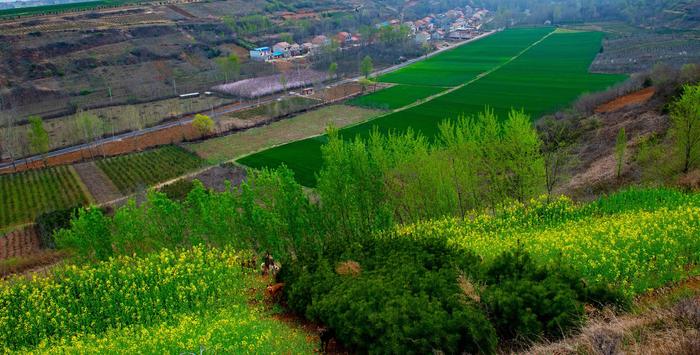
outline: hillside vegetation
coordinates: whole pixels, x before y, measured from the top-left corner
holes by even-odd
[[[284,283],[282,298],[289,311],[321,325],[343,346],[364,353],[424,353],[433,351],[483,353],[523,349],[540,340],[556,340],[577,332],[593,309],[609,308],[624,312],[637,296],[698,274],[700,221],[700,198],[695,194],[666,188],[625,190],[587,203],[576,203],[564,197],[545,196],[545,159],[539,149],[542,143],[528,116],[515,110],[504,119],[487,110],[479,115],[441,123],[435,142],[415,133],[385,135],[375,132],[367,139],[347,140],[331,129],[328,144],[322,148],[323,164],[311,199],[288,168],[253,171],[242,185],[217,194],[197,183],[184,200],[176,202],[153,190],[141,205],[131,202],[108,216],[96,208],[82,209],[67,228],[54,233],[55,245],[73,255],[70,265],[51,270],[45,278],[0,282],[0,329],[24,329],[23,335],[0,338],[4,350],[46,352],[134,348],[141,339],[146,349],[186,351],[199,348],[252,352],[294,348],[295,353],[311,353],[316,338],[267,320],[256,295],[261,281],[247,268],[258,266],[256,255],[271,253],[282,267],[275,281]],[[288,341],[268,340],[272,328]]]

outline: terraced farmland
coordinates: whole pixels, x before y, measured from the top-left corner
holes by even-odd
[[[491,52],[502,59],[489,61],[480,56],[464,58],[461,65],[457,58],[458,54],[467,55],[468,50],[450,51],[380,78],[384,81],[392,80],[396,82],[437,86],[454,84],[453,78],[459,76],[467,84],[457,89],[447,90],[443,95],[421,104],[383,116],[365,123],[341,130],[344,137],[364,136],[376,128],[383,132],[394,131],[403,131],[410,128],[432,138],[436,132],[439,122],[462,115],[471,115],[490,107],[501,117],[505,118],[511,108],[522,109],[534,119],[568,105],[582,93],[602,90],[611,85],[624,79],[623,75],[588,74],[588,68],[600,47],[602,34],[595,32],[559,32],[551,33],[551,29],[517,29],[503,32],[503,36],[493,35],[463,48],[479,44],[479,53],[489,48],[500,48]],[[320,146],[325,142],[325,137],[320,136],[274,148],[243,158],[238,162],[254,168],[278,166],[284,164],[292,169],[301,183],[310,186],[315,184],[314,174],[321,166]],[[466,66],[466,71],[451,74],[448,69],[442,74],[437,73],[438,63],[445,65]],[[518,47],[513,43],[519,41],[524,50],[519,56],[503,59],[507,48]],[[507,44],[499,47],[495,44],[484,47],[482,41],[494,41],[501,37]],[[476,73],[483,72],[485,62],[491,63],[493,71],[476,79]],[[430,74],[420,75],[421,67]],[[387,102],[400,99],[389,96]],[[396,96],[401,96],[402,92],[397,89]],[[468,64],[470,59],[474,60],[475,64]]]
[[[129,194],[142,187],[146,187],[179,176],[202,166],[204,162],[195,155],[175,146],[168,146],[163,148],[156,149],[140,153],[126,155],[100,160],[96,162],[99,168],[102,169],[123,194]]]
[[[83,190],[74,170],[70,167],[63,166],[48,169],[36,170],[6,175],[0,175],[0,228],[23,223],[31,222],[42,213],[54,210],[68,208],[87,203],[88,199]]]

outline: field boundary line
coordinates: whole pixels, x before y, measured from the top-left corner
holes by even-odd
[[[525,53],[555,33],[554,29],[519,52],[515,55],[504,62],[489,70],[479,74],[474,78],[464,83],[428,97],[416,101],[410,104],[381,114],[364,121],[351,124],[340,129],[346,129],[365,124],[386,116],[404,111],[417,106],[424,104],[433,100],[451,93],[467,86],[489,75],[514,61],[520,57]],[[235,161],[263,152],[267,150],[276,148],[304,140],[320,137],[325,135],[325,133],[321,133],[289,142],[273,145],[238,157],[225,162],[230,163],[235,163],[240,166],[247,167]],[[398,86],[403,84],[394,84]]]
[[[95,198],[89,190],[84,182],[78,173],[73,165],[68,165],[68,169],[75,179],[80,189],[86,197],[88,204],[93,204],[97,202]]]

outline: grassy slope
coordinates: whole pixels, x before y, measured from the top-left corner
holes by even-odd
[[[486,76],[453,92],[430,101],[341,131],[344,137],[365,136],[376,127],[382,132],[403,131],[410,128],[431,137],[437,133],[438,123],[445,119],[453,118],[463,114],[470,115],[484,110],[485,106],[493,107],[500,117],[504,117],[511,108],[523,109],[534,118],[568,105],[579,95],[585,92],[601,90],[618,81],[622,80],[625,76],[589,74],[586,70],[600,48],[601,34],[594,32],[557,33],[550,36],[515,60]],[[240,160],[242,164],[253,167],[276,166],[284,163],[294,170],[299,181],[308,186],[315,185],[314,172],[318,171],[321,165],[320,146],[324,143],[325,137],[316,137],[258,153]]]

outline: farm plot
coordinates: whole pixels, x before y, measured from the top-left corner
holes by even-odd
[[[130,154],[96,161],[98,166],[106,174],[123,194],[133,193],[137,190],[181,175],[202,166],[204,162],[193,154],[173,145],[140,153]]]
[[[31,222],[40,214],[55,210],[68,208],[87,203],[90,199],[86,195],[76,174],[72,167],[60,167],[36,170],[0,176],[0,228],[23,223]]]
[[[475,78],[480,74],[488,71],[504,63],[553,30],[550,26],[541,28],[531,28],[513,29],[499,32],[469,44],[461,46],[380,77],[379,81],[401,84],[448,87],[457,86]]]
[[[426,86],[402,85],[397,85],[370,94],[358,97],[347,102],[348,105],[370,108],[374,109],[391,110],[399,108],[436,94],[446,89],[445,88]]]
[[[420,105],[380,117],[376,119],[341,131],[343,137],[367,136],[375,127],[382,132],[404,131],[410,128],[429,137],[435,136],[439,122],[463,115],[472,115],[490,107],[503,119],[511,108],[522,109],[534,119],[548,112],[554,111],[569,104],[582,93],[601,90],[623,79],[623,75],[588,74],[588,67],[600,47],[601,34],[594,32],[554,33],[511,62],[495,71],[461,88]],[[315,182],[314,174],[321,166],[320,146],[326,141],[323,136],[304,141],[292,143],[243,158],[238,162],[251,167],[272,167],[285,164],[295,171],[298,180],[305,185],[313,186]]]
[[[379,111],[371,110],[358,107],[339,105],[332,105],[304,113],[289,119],[273,122],[268,125],[253,128],[221,137],[214,138],[192,144],[188,144],[187,148],[197,153],[197,155],[211,162],[218,163],[226,161],[273,146],[315,135],[322,134],[327,126],[332,125],[339,128],[367,120],[378,115]]]

